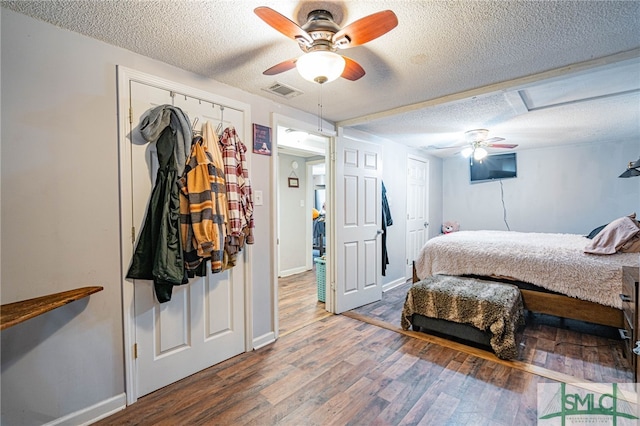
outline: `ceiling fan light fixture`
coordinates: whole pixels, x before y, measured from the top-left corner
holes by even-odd
[[[297,70],[304,79],[312,82],[316,82],[320,84],[333,81],[340,77],[345,68],[346,62],[342,56],[336,53],[329,51],[315,51],[304,54],[296,62]]]
[[[461,155],[465,158],[467,158],[471,156],[474,150],[472,147],[466,147],[461,151]]]
[[[477,147],[479,148],[476,148],[473,154],[474,159],[479,161],[480,160],[484,159],[488,154],[487,150],[481,147]]]

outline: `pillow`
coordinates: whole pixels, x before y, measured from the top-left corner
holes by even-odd
[[[602,225],[592,230],[585,238],[592,239],[606,227],[608,225]]]
[[[602,231],[598,233],[584,249],[584,253],[601,254],[613,254],[624,247],[627,249],[636,247],[632,241],[640,236],[640,226],[635,219],[635,212],[634,214],[617,219],[604,227]],[[624,246],[630,242],[631,247]]]

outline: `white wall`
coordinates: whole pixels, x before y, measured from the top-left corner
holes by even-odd
[[[504,200],[508,225],[512,231],[551,232],[586,234],[596,227],[633,212],[640,214],[640,178],[618,178],[630,161],[635,160],[640,156],[640,139],[630,141],[605,141],[601,143],[518,151],[518,178],[503,180]],[[504,230],[508,229],[504,221],[500,181],[469,184],[469,161],[457,156],[445,160],[443,170],[444,220],[457,220],[463,230],[491,229]]]
[[[306,201],[307,189],[306,160],[302,157],[283,154],[278,154],[278,169],[279,207],[280,215],[278,219],[280,235],[279,243],[280,249],[280,268],[282,276],[290,275],[294,273],[300,273],[306,269],[307,258],[311,255],[312,247],[307,245],[306,236],[307,228],[311,226],[312,216],[312,200]],[[299,188],[288,187],[288,180],[293,170],[291,165],[294,160],[298,163],[298,168],[295,173],[299,180]]]
[[[8,329],[2,331],[2,402],[3,418],[7,409],[31,416],[24,424],[60,418],[106,401],[121,403],[124,391],[123,329],[120,254],[116,64],[250,104],[252,111],[252,122],[269,126],[273,112],[315,125],[318,118],[173,67],[7,10],[1,9],[1,195],[1,276],[3,304],[89,285],[104,285],[104,291]],[[264,205],[255,207],[256,242],[250,249],[253,253],[253,338],[273,332],[272,304],[271,231],[271,157],[250,154],[252,187],[264,193]]]
[[[386,228],[386,244],[389,261],[383,280],[383,285],[405,280],[406,250],[406,211],[407,201],[406,197],[407,177],[407,147],[390,141],[383,143],[382,159],[383,165],[383,180],[385,187],[393,224]]]

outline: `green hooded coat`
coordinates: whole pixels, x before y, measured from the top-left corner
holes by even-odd
[[[177,139],[171,127],[167,126],[162,132],[156,142],[159,166],[155,185],[153,189],[146,214],[145,221],[136,246],[131,264],[127,274],[127,278],[153,280],[156,296],[159,302],[165,302],[171,299],[173,285],[187,284],[188,280],[185,275],[184,262],[180,233],[179,190],[177,183],[179,177],[175,158],[174,149]]]

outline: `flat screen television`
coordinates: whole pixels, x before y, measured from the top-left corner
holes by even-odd
[[[479,161],[472,158],[470,161],[470,182],[472,183],[485,182],[493,180],[497,180],[517,177],[517,166],[516,153],[506,153],[487,156],[483,160]]]

